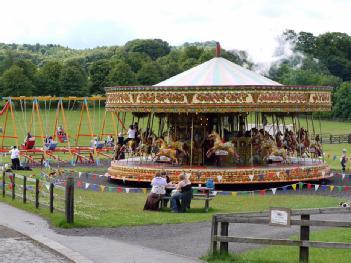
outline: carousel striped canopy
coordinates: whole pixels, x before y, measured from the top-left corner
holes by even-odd
[[[157,84],[154,86],[226,86],[249,85],[257,85],[280,86],[282,85],[259,74],[249,70],[221,57],[216,57],[208,61],[192,68],[186,71],[168,79]]]

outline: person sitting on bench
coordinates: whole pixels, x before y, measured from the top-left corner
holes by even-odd
[[[157,211],[159,210],[159,204],[161,197],[165,195],[166,194],[165,187],[168,185],[165,177],[158,172],[152,180],[151,184],[152,186],[151,192],[148,195],[144,208],[144,210],[148,210]]]
[[[192,192],[192,188],[190,180],[188,178],[185,173],[184,173],[179,176],[179,182],[176,187],[175,192],[172,194],[171,199],[172,212],[185,212],[186,209],[190,204]]]

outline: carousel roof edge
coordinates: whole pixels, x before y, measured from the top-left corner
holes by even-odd
[[[184,90],[188,89],[197,90],[224,90],[228,89],[233,90],[298,90],[302,91],[305,90],[307,91],[310,90],[331,91],[335,88],[331,86],[312,86],[290,85],[233,85],[211,86],[179,86],[146,86],[140,85],[138,86],[121,86],[105,87],[105,92],[122,91],[142,91],[153,90],[151,91],[160,90],[162,91],[167,90]]]

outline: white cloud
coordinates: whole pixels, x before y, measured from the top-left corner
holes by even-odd
[[[350,33],[348,13],[351,8],[351,1],[343,0],[294,0],[201,0],[186,0],[168,1],[160,0],[138,1],[104,0],[94,1],[70,0],[52,1],[37,0],[33,1],[20,0],[16,1],[6,1],[1,4],[0,26],[0,42],[35,43],[56,43],[77,48],[93,47],[99,45],[123,44],[127,41],[136,38],[161,38],[173,45],[181,44],[186,41],[198,41],[215,40],[220,41],[223,47],[227,49],[247,49],[255,61],[267,61],[271,59],[276,43],[275,38],[287,28],[299,31],[307,31],[317,34],[329,31],[337,31]]]

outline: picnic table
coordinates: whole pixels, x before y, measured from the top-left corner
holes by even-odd
[[[213,188],[210,188],[198,186],[199,187],[192,187],[192,196],[191,200],[202,200],[205,202],[204,207],[205,212],[208,212],[209,206],[210,201],[216,196],[216,192],[213,191]],[[166,207],[167,202],[171,199],[171,196],[166,195],[166,196],[161,197],[161,201],[160,204],[161,208]],[[175,189],[175,187],[168,187],[165,189]]]

